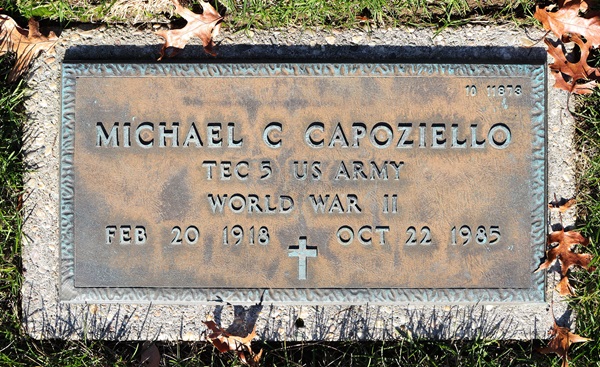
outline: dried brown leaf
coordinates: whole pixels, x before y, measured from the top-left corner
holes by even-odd
[[[589,55],[589,44],[584,42],[579,36],[575,34],[564,39],[567,41],[572,41],[579,47],[580,53],[579,61],[575,62],[571,62],[567,59],[567,55],[565,55],[560,44],[557,46],[553,46],[549,39],[545,39],[545,42],[548,46],[548,53],[554,58],[554,62],[548,66],[553,70],[557,70],[567,75],[576,80],[581,79],[589,79],[595,77],[598,73],[597,69],[589,66],[587,63],[587,59]]]
[[[583,83],[575,83],[572,88],[571,92],[576,94],[587,95],[591,94],[593,93],[593,89],[597,87],[597,82],[595,81],[589,81],[591,82]]]
[[[224,18],[209,3],[202,1],[200,3],[203,8],[202,14],[197,14],[186,8],[181,5],[178,0],[172,0],[175,6],[175,12],[181,16],[188,22],[184,28],[173,30],[161,30],[154,33],[166,40],[160,52],[160,56],[158,60],[160,60],[165,56],[172,57],[185,47],[191,38],[195,36],[201,39],[205,51],[213,56],[217,54],[213,50],[213,38],[218,34],[221,22]],[[169,54],[165,51],[169,48],[173,48],[173,52]]]
[[[574,343],[590,341],[591,339],[582,337],[576,334],[570,332],[569,328],[558,326],[555,320],[553,327],[549,332],[552,337],[547,347],[538,349],[539,352],[544,354],[555,353],[563,360],[562,367],[568,367],[568,351],[571,344]]]
[[[589,245],[589,240],[576,231],[565,231],[564,230],[554,231],[548,236],[548,244],[554,243],[558,243],[567,246],[569,250],[573,245],[577,244],[581,244],[585,246]]]
[[[561,198],[560,200],[556,200],[552,201],[548,205],[550,209],[557,209],[561,212],[565,212],[576,204],[576,199],[569,199]]]
[[[573,41],[576,45],[574,52],[570,56],[577,53],[578,48],[580,52],[579,60],[572,63],[562,49],[564,45],[560,41],[558,46],[554,46],[548,39],[544,40],[548,46],[548,53],[554,58],[554,62],[549,67],[554,73],[556,81],[554,87],[578,94],[591,94],[600,79],[600,70],[590,67],[587,62],[591,48],[600,46],[600,11],[594,10],[589,10],[589,4],[584,0],[560,0],[556,11],[538,6],[535,13],[534,17],[543,23],[544,28],[554,32],[559,38],[565,42]]]
[[[263,349],[261,349],[258,353],[253,356],[251,361],[249,363],[250,366],[258,366],[263,353]]]
[[[570,284],[569,279],[567,276],[563,276],[555,288],[558,293],[562,296],[568,296],[573,295],[573,289]]]
[[[33,19],[29,19],[29,30],[22,29],[11,17],[0,13],[0,56],[10,52],[16,53],[16,62],[11,71],[8,78],[9,83],[17,80],[21,74],[27,70],[31,62],[41,51],[50,52],[59,38],[52,32],[49,33],[48,37],[42,35],[39,29],[39,23]]]
[[[221,353],[225,353],[230,350],[230,346],[227,340],[231,335],[219,327],[212,321],[204,321],[205,325],[213,332],[207,336],[211,342]]]
[[[600,11],[588,11],[588,5],[585,1],[577,0],[558,1],[558,10],[555,12],[550,12],[545,8],[538,6],[534,15],[535,18],[542,22],[544,28],[553,32],[560,38],[567,33],[582,35],[592,46],[600,46]]]
[[[567,231],[561,230],[555,231],[548,235],[548,244],[557,243],[559,244],[549,249],[546,253],[546,260],[540,265],[536,271],[549,268],[558,260],[561,266],[561,280],[557,286],[557,289],[561,295],[572,295],[573,293],[567,275],[569,269],[575,265],[588,270],[593,255],[586,253],[579,253],[573,252],[573,246],[579,244],[585,246],[589,244],[589,240],[576,231]]]
[[[212,332],[207,336],[213,345],[222,353],[230,351],[236,352],[240,360],[244,363],[250,366],[258,366],[258,363],[262,355],[262,350],[257,354],[254,353],[251,348],[251,342],[256,336],[256,324],[251,333],[244,337],[235,336],[222,329],[212,321],[203,321],[207,327]]]
[[[586,42],[577,34],[569,34],[568,36],[564,36],[563,40],[567,41],[571,41],[575,43],[578,47],[580,51],[580,55],[578,63],[583,71],[583,75],[587,76],[587,79],[596,78],[600,77],[600,71],[596,68],[590,66],[587,62],[591,49],[593,46],[590,41]]]
[[[554,72],[555,78],[555,82],[554,87],[565,90],[572,93],[584,95],[588,95],[593,93],[593,89],[597,87],[597,82],[593,80],[585,83],[578,83],[573,79],[566,80],[563,73],[558,72]]]
[[[554,61],[549,66],[555,77],[555,87],[577,94],[590,94],[596,84],[596,80],[600,79],[600,70],[589,66],[587,61],[590,51],[589,43],[584,42],[578,35],[573,34],[562,38],[566,41],[573,41],[580,52],[580,56],[578,62],[572,62],[568,60],[568,56],[563,51],[563,44],[559,42],[556,47],[549,39],[544,39],[548,49],[548,53],[553,57]],[[584,79],[584,83],[577,82]]]
[[[562,265],[562,275],[566,277],[567,270],[574,266],[577,266],[587,270],[592,259],[592,255],[588,253],[577,253],[570,251],[561,254],[559,259]]]

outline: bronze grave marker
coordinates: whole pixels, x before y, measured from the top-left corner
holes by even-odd
[[[545,135],[545,66],[540,64],[291,64],[76,64],[64,64],[61,157],[61,242],[62,300],[76,302],[96,301],[177,303],[225,301],[251,302],[263,296],[265,301],[288,303],[380,303],[409,301],[488,302],[541,302],[544,298],[544,275],[532,273],[543,254],[545,243],[546,140]]]

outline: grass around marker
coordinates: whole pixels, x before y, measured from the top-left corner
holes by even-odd
[[[570,305],[577,315],[576,329],[578,334],[590,337],[595,340],[574,347],[571,353],[574,366],[600,366],[600,253],[598,245],[600,241],[600,91],[597,87],[592,95],[577,98],[576,118],[578,122],[578,149],[580,153],[579,166],[580,176],[578,182],[579,213],[579,226],[583,234],[591,239],[591,245],[581,250],[592,254],[594,258],[591,265],[597,267],[594,271],[587,272],[583,271],[576,273],[575,280],[571,283],[575,286],[577,296],[570,299]],[[600,65],[600,60],[596,60],[596,66]]]
[[[431,26],[442,28],[461,25],[470,22],[491,22],[501,19],[530,23],[534,0],[442,0],[436,1],[414,0],[283,0],[279,1],[267,0],[223,0],[211,2],[218,11],[227,15],[223,27],[234,31],[255,28],[285,28],[289,26],[334,28],[346,28],[395,27],[404,25]],[[33,17],[54,20],[64,23],[73,21],[90,22],[142,22],[165,20],[164,12],[172,13],[172,7],[169,0],[155,0],[142,6],[141,1],[135,7],[131,1],[117,0],[88,1],[82,0],[0,0],[0,6],[10,12],[20,13],[25,18]],[[199,10],[198,0],[181,0],[182,3],[192,4]]]
[[[1,179],[0,184],[0,241],[2,248],[0,260],[0,345],[8,345],[1,342],[2,340],[10,341],[14,333],[19,331],[19,294],[21,282],[20,256],[21,222],[22,217],[20,211],[22,184],[24,170],[22,161],[21,148],[22,129],[25,118],[22,105],[24,98],[24,82],[22,81],[15,85],[6,85],[6,79],[10,70],[10,66],[14,60],[9,55],[0,59],[0,172]]]
[[[25,117],[22,104],[26,94],[24,81],[9,86],[5,81],[12,60],[6,57],[0,61],[0,175],[2,182],[0,193],[0,243],[2,247],[0,262],[0,366],[137,366],[143,344],[137,342],[69,341],[35,341],[20,331],[21,244],[21,227],[20,196],[22,192],[24,169],[21,150]],[[242,1],[224,0],[218,4],[227,8],[228,22],[232,30],[291,26],[347,28],[378,26],[392,27],[405,24],[432,25],[441,28],[472,22],[493,22],[497,19],[515,19],[523,23],[531,23],[532,1],[518,0],[508,1],[424,0],[384,1],[380,0],[280,1],[252,0]],[[256,340],[252,343],[255,349],[264,348],[263,366],[335,366],[339,365],[372,366],[561,366],[561,361],[557,357],[537,354],[534,350],[546,344],[543,340],[522,342],[487,340],[461,341],[440,341],[404,339],[386,342],[356,342],[266,343]],[[584,156],[578,188],[582,221],[580,225],[584,234],[592,239],[592,244],[585,250],[595,255],[594,264],[600,265],[598,246],[600,239],[600,90],[589,96],[577,97],[576,112],[579,123],[579,148]],[[576,333],[596,340],[573,346],[569,354],[572,358],[571,367],[600,365],[600,269],[593,272],[574,272],[577,296],[570,300],[571,307],[578,313]],[[0,7],[25,19],[31,16],[65,22],[92,18],[116,21],[109,13],[119,1],[35,0],[0,0]],[[233,355],[220,355],[210,344],[202,342],[159,342],[158,346],[162,356],[162,366],[241,366]]]

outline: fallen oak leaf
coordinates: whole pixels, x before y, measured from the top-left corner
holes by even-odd
[[[553,231],[548,237],[548,243],[557,243],[565,245],[570,247],[576,244],[581,244],[585,246],[589,245],[589,240],[576,231],[565,231],[564,229],[557,231]]]
[[[544,28],[553,32],[560,38],[565,34],[569,33],[582,35],[590,44],[596,46],[600,45],[600,11],[589,11],[587,2],[579,0],[562,0],[558,2],[558,10],[555,12],[550,12],[538,5],[534,17],[543,23]],[[580,11],[584,13],[581,16]]]
[[[160,56],[157,60],[161,60],[164,56],[171,57],[175,56],[178,52],[184,48],[192,37],[196,36],[202,40],[204,51],[213,56],[217,55],[213,50],[213,39],[218,33],[223,17],[215,10],[213,6],[206,2],[200,0],[203,10],[202,14],[197,14],[186,8],[181,5],[178,0],[172,0],[175,6],[175,12],[181,16],[188,22],[184,28],[173,30],[161,30],[154,33],[166,40],[160,52]],[[166,51],[170,47],[174,49],[173,54],[167,54]]]
[[[596,81],[589,81],[591,82],[583,83],[574,83],[571,92],[576,94],[587,95],[592,94],[594,89],[598,86]]]
[[[229,345],[223,341],[227,337],[231,335],[225,331],[221,329],[212,321],[203,321],[203,323],[213,332],[207,336],[211,342],[221,353],[225,353],[229,351]]]
[[[546,38],[545,42],[548,47],[548,53],[553,57],[554,61],[553,63],[549,65],[550,69],[559,71],[567,75],[576,80],[581,79],[589,79],[594,77],[600,75],[598,69],[592,67],[587,64],[587,60],[590,51],[588,43],[585,43],[578,35],[574,34],[563,39],[566,41],[572,41],[580,48],[580,59],[576,62],[571,62],[567,59],[567,55],[563,51],[561,45],[554,46],[550,40]]]
[[[583,237],[579,232],[573,231],[564,231],[565,230],[555,231],[548,235],[548,244],[558,243],[558,245],[549,249],[547,253],[545,262],[540,265],[536,271],[549,268],[557,259],[563,261],[570,258],[573,262],[574,259],[569,256],[569,252],[576,255],[583,255],[581,254],[576,254],[571,251],[572,246],[579,244],[585,245],[589,244],[589,240]],[[565,269],[562,273],[566,273]]]
[[[580,57],[578,63],[584,71],[584,74],[587,75],[587,78],[596,77],[600,77],[600,70],[596,68],[590,66],[587,62],[590,52],[590,51],[593,46],[590,41],[586,42],[577,34],[570,34],[566,36],[563,36],[563,40],[569,41],[573,41],[579,47],[580,53]],[[600,31],[600,24],[598,28],[599,33]]]
[[[587,60],[590,50],[589,43],[584,42],[578,35],[572,35],[563,37],[564,41],[572,40],[580,50],[580,56],[578,62],[573,62],[569,61],[562,48],[563,44],[559,43],[556,47],[548,38],[544,40],[548,48],[548,53],[553,57],[554,62],[548,66],[555,76],[555,83],[554,87],[569,91],[569,92],[579,94],[590,94],[596,84],[596,80],[600,79],[600,70],[589,66]],[[581,80],[590,80],[585,83],[577,83]]]
[[[561,296],[574,295],[573,289],[569,281],[569,277],[567,275],[568,270],[574,266],[578,266],[586,270],[593,270],[589,265],[592,259],[592,255],[587,253],[580,254],[572,252],[567,252],[558,256],[561,264],[561,279],[557,285],[556,289]]]
[[[561,266],[561,279],[556,288],[562,296],[573,294],[568,278],[567,274],[570,268],[574,266],[578,266],[588,270],[592,258],[592,254],[582,253],[584,254],[572,252],[572,247],[578,243],[585,246],[589,244],[589,240],[576,231],[565,231],[563,229],[559,231],[555,231],[548,235],[548,244],[557,243],[559,244],[551,248],[546,252],[546,260],[534,272],[549,268],[558,260]]]
[[[546,354],[553,353],[557,354],[563,360],[562,367],[568,367],[568,351],[572,343],[576,343],[589,341],[592,340],[570,332],[570,330],[566,327],[561,327],[557,325],[555,320],[552,328],[549,332],[552,337],[547,347],[538,349],[538,352]]]
[[[243,351],[238,351],[238,356],[241,361],[246,364],[252,367],[259,366],[259,362],[261,357],[262,357],[263,349],[261,349],[258,354],[250,353],[249,354],[250,358],[248,359]]]
[[[576,199],[571,199],[561,198],[560,200],[556,200],[555,196],[555,200],[550,202],[548,205],[550,209],[557,209],[561,212],[565,212],[569,209],[576,204]]]
[[[591,94],[600,79],[600,70],[590,67],[587,63],[588,56],[591,48],[600,46],[600,11],[591,9],[590,4],[585,0],[558,0],[558,10],[552,12],[557,6],[544,7],[538,6],[535,13],[534,17],[542,22],[544,28],[555,33],[562,40],[567,39],[576,43],[579,48],[581,54],[577,62],[569,62],[561,47],[554,47],[549,40],[545,40],[548,47],[548,53],[556,60],[549,66],[555,77],[555,83],[554,87],[578,94]]]
[[[567,276],[561,278],[561,279],[558,283],[555,288],[558,293],[562,296],[572,295],[574,293],[571,285]]]
[[[253,356],[251,362],[248,364],[251,366],[258,366],[263,353],[263,349],[261,349],[258,353]]]
[[[556,71],[552,71],[555,76],[555,82],[554,87],[565,90],[571,93],[579,94],[584,95],[588,95],[593,93],[593,89],[597,86],[597,82],[593,80],[586,83],[577,83],[575,79],[571,78],[568,82],[562,73]]]
[[[245,337],[241,337],[233,335],[222,329],[213,321],[203,321],[207,328],[211,330],[211,333],[207,336],[211,342],[221,353],[225,353],[229,351],[233,351],[236,352],[241,361],[246,364],[252,366],[257,366],[262,354],[262,348],[258,354],[254,353],[251,348],[251,342],[256,336],[256,325],[254,325],[252,332]]]
[[[567,275],[567,270],[574,266],[577,266],[587,270],[590,268],[590,264],[592,259],[592,255],[588,253],[577,253],[571,251],[561,254],[559,259],[563,266],[562,273],[563,277]]]
[[[249,337],[244,338],[237,336],[235,336],[222,329],[218,326],[212,321],[204,321],[205,325],[213,332],[207,336],[213,344],[220,352],[224,353],[230,351],[238,351],[244,348],[250,348],[250,343],[251,339],[255,336],[254,329],[253,331],[254,335],[250,334],[249,336],[253,336],[249,340],[245,340]]]
[[[21,27],[10,17],[0,13],[0,56],[10,52],[14,52],[16,56],[16,62],[8,76],[8,82],[15,82],[19,77],[23,73],[27,70],[31,62],[41,51],[50,52],[59,38],[51,31],[47,37],[42,35],[39,29],[39,23],[32,18],[29,21],[29,29],[26,30]]]

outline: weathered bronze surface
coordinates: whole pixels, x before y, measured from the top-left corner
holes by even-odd
[[[543,299],[543,276],[531,273],[543,253],[545,233],[545,74],[543,65],[350,64],[250,64],[192,65],[65,64],[63,74],[63,116],[61,220],[64,299],[166,300],[205,301],[231,294],[242,297],[245,292],[268,290],[272,300],[290,302],[315,301],[527,301]]]

